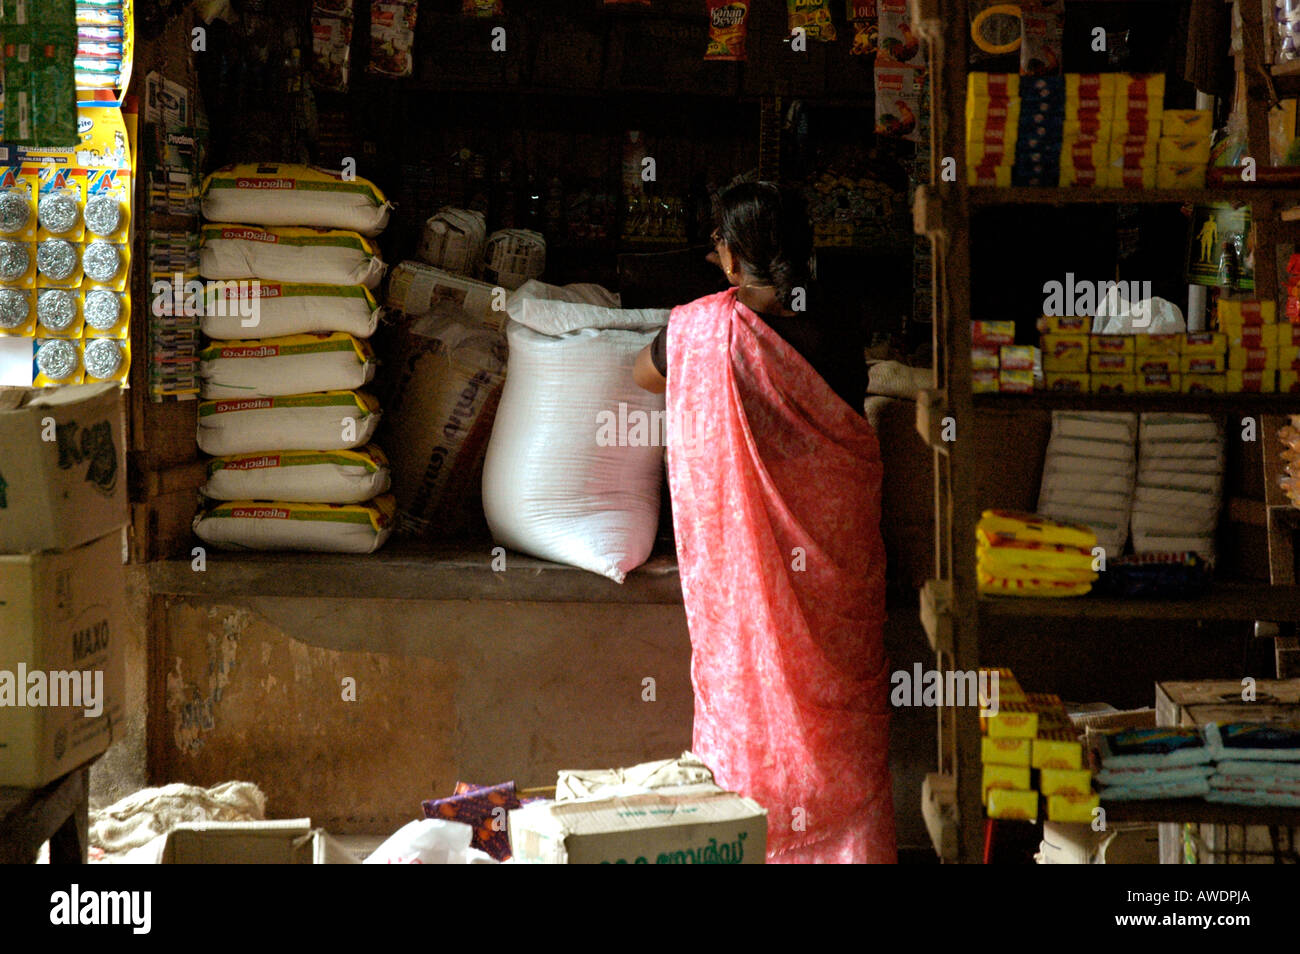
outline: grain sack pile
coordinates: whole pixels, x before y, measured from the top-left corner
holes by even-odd
[[[208,283],[203,301],[202,330],[212,339],[200,354],[201,398],[198,431],[199,448],[212,456],[203,493],[209,502],[195,518],[194,531],[205,542],[228,549],[289,549],[367,554],[380,547],[391,533],[395,512],[388,459],[371,441],[380,419],[378,402],[363,390],[374,378],[377,362],[367,339],[375,332],[381,315],[372,291],[386,270],[371,240],[388,222],[389,207],[380,190],[364,180],[295,164],[251,164],[222,168],[204,183],[203,212],[220,222],[204,226],[199,270]]]

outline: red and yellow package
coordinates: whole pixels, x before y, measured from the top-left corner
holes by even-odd
[[[787,0],[789,32],[792,34],[801,29],[807,39],[822,42],[833,42],[837,35],[833,22],[830,7],[830,0]]]
[[[879,50],[879,28],[877,0],[846,0],[846,18],[852,24],[854,33],[849,55],[871,55]]]
[[[709,40],[704,60],[740,61],[746,60],[746,42],[748,29],[749,3],[742,0],[707,0],[709,19]]]
[[[504,13],[504,0],[462,0],[462,15],[477,17],[501,17]]]

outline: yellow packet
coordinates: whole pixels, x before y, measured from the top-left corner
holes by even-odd
[[[1091,823],[1094,818],[1094,811],[1100,807],[1100,795],[1096,793],[1082,796],[1054,795],[1047,797],[1047,816],[1050,821],[1065,823]]]
[[[981,738],[981,760],[986,765],[1004,765],[1025,768],[1029,767],[1032,750],[1033,740],[1026,738],[986,737]]]
[[[1279,372],[1273,369],[1266,370],[1229,370],[1226,374],[1226,392],[1231,393],[1274,393],[1277,389]]]
[[[984,763],[982,771],[982,791],[983,799],[986,804],[991,789],[1016,789],[1021,790],[1028,789],[1030,785],[1030,770],[1028,766],[993,764]]]
[[[1037,821],[1039,797],[1037,792],[1030,790],[1018,790],[1002,788],[995,788],[989,792],[987,803],[987,815],[991,818]]]
[[[1090,375],[1085,372],[1059,372],[1045,371],[1045,389],[1052,392],[1069,393],[1087,393],[1090,389]]]
[[[1191,373],[1182,375],[1181,393],[1226,393],[1226,374],[1205,374]]]
[[[1031,752],[1031,766],[1036,769],[1080,769],[1083,764],[1082,744],[1074,729],[1063,729],[1041,730],[1033,741]]]
[[[1044,796],[1067,795],[1084,797],[1092,795],[1092,772],[1086,769],[1063,769],[1043,768],[1040,773],[1040,791]]]
[[[1060,522],[1032,513],[994,509],[983,511],[978,526],[992,546],[994,542],[1037,544],[1041,546],[1059,545],[1089,550],[1096,545],[1096,534],[1085,526]]]

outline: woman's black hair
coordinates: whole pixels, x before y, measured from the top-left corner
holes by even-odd
[[[729,186],[718,195],[716,208],[720,235],[745,270],[759,283],[773,286],[783,307],[790,309],[796,288],[807,289],[811,279],[809,263],[812,252],[812,230],[803,196],[797,190],[768,181],[749,181]]]

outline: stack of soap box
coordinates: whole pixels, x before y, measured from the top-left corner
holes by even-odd
[[[1011,185],[1012,169],[1016,156],[1018,123],[1021,107],[1019,92],[1020,77],[1016,74],[996,73],[969,73],[966,106],[966,147],[968,184],[972,186],[992,186],[1007,187]]]
[[[1273,301],[1220,299],[1217,308],[1218,329],[1227,336],[1227,359],[1226,387],[1229,392],[1271,393],[1277,390],[1294,391],[1300,359],[1300,329],[1288,324],[1279,325],[1276,320],[1276,306]]]
[[[1048,391],[1085,392],[1090,391],[1090,376],[1088,370],[1090,351],[1089,333],[1091,328],[1091,318],[1087,316],[1044,316],[1038,321],[1045,385]]]
[[[1001,349],[1005,346],[1013,346],[1015,337],[1015,323],[1011,321],[972,321],[972,389],[974,393],[998,392],[1001,387]],[[1023,379],[1023,375],[1016,375],[1013,380]],[[1029,384],[1032,391],[1032,376]]]
[[[1213,563],[1215,534],[1220,508],[1225,455],[1223,437],[1218,423],[1212,416],[1144,413],[1139,426],[1139,462],[1132,514],[1133,548],[1136,553],[1196,552]]]
[[[1009,669],[980,670],[984,680],[992,687],[991,673],[998,673],[996,710],[982,698],[981,729],[982,795],[988,817],[1036,821],[1039,816],[1039,794],[1047,798],[1047,818],[1054,821],[1090,821],[1099,801],[1092,789],[1092,773],[1084,766],[1082,744],[1058,696],[1044,693],[1025,693]]]
[[[1060,186],[1107,186],[1107,171],[1114,113],[1116,74],[1067,74],[1065,78],[1065,116],[1060,166]]]
[[[1110,142],[1105,186],[1112,188],[1155,188],[1162,120],[1165,78],[1163,74],[1119,74],[1113,74],[1113,107]]]
[[[1162,115],[1161,132],[1157,152],[1156,187],[1161,188],[1204,188],[1209,161],[1212,131],[1212,115],[1210,110],[1165,110]]]
[[[1012,186],[1042,186],[1055,187],[1058,183],[1065,117],[1065,78],[1061,76],[1022,77],[1020,81],[1020,106],[1017,137],[1011,179]]]
[[[1052,433],[1046,452],[1037,512],[1054,520],[1085,525],[1096,534],[1097,544],[1109,555],[1120,556],[1127,540],[1136,466],[1137,417],[1131,413],[1053,411]]]
[[[1224,393],[1228,391],[1227,366],[1227,336],[1220,332],[1188,332],[1180,336],[1180,367],[1182,374],[1181,393]]]

